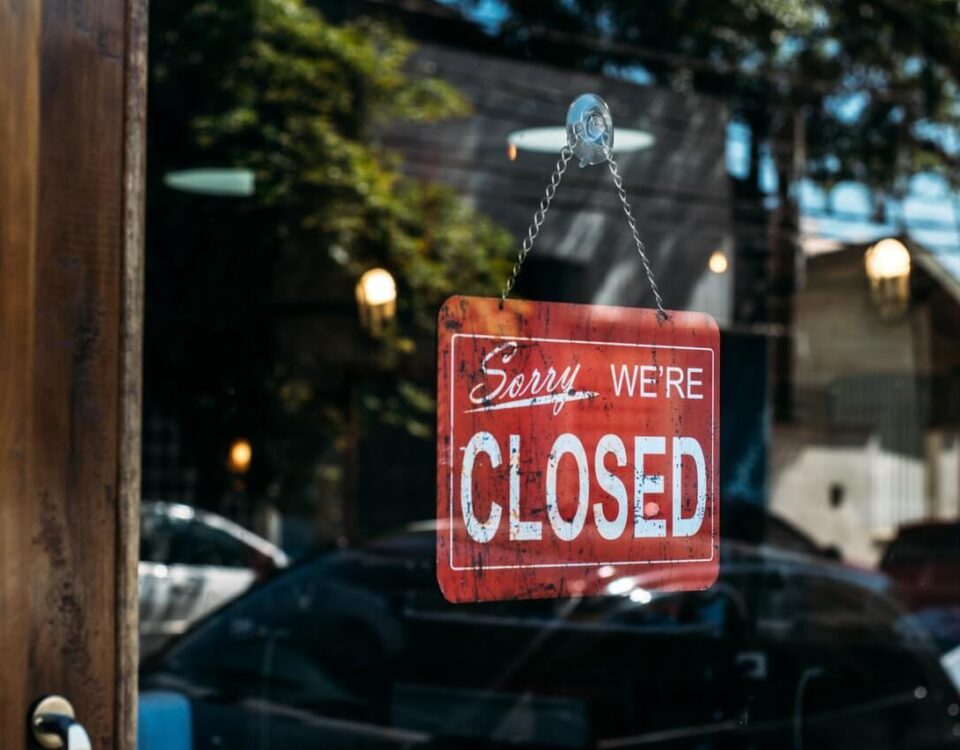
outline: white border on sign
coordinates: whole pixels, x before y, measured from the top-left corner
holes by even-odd
[[[450,351],[450,417],[449,466],[450,480],[448,522],[450,538],[449,543],[449,557],[450,569],[456,571],[552,568],[583,567],[597,567],[605,565],[620,565],[679,564],[709,562],[715,557],[715,520],[717,499],[716,472],[717,436],[715,426],[715,357],[713,348],[704,347],[644,344],[623,342],[593,341],[459,333],[451,336]],[[458,337],[477,339],[507,340],[596,346],[600,345],[655,349],[667,349],[709,352],[711,357],[711,410],[710,429],[712,445],[711,466],[711,485],[712,491],[710,556],[705,558],[584,562],[538,563],[527,565],[494,565],[456,566],[453,561],[454,553],[453,547],[454,517],[453,509],[454,491],[454,435],[454,384],[455,342]]]

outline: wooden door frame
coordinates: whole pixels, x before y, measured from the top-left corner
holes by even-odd
[[[118,561],[116,573],[117,601],[117,645],[116,749],[137,747],[137,714],[139,646],[139,587],[142,411],[144,292],[147,85],[148,49],[148,0],[123,0],[125,9],[124,182],[122,257],[121,351],[120,372],[120,461],[118,469]]]
[[[137,584],[140,488],[140,446],[147,0],[14,0],[0,4],[0,660],[0,744],[13,750],[27,747],[27,707],[40,693],[57,692],[71,700],[96,747],[132,748],[136,746],[137,662]]]

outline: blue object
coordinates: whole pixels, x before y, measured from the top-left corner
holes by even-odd
[[[151,691],[140,694],[138,709],[138,727],[137,750],[192,750],[192,728],[191,707],[189,701],[181,694],[172,692]]]

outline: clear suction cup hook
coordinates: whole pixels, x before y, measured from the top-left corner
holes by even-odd
[[[612,151],[614,139],[614,128],[609,107],[603,99],[594,94],[587,93],[580,96],[571,104],[567,114],[566,125],[568,146],[579,160],[581,167],[603,163],[608,160]]]
[[[567,144],[561,149],[558,160],[522,244],[516,261],[505,282],[501,296],[501,310],[514,286],[523,264],[533,247],[562,178],[571,159],[577,156],[581,167],[606,163],[613,179],[616,190],[656,304],[659,322],[664,322],[668,319],[654,275],[636,224],[619,169],[613,154],[614,130],[610,109],[604,100],[597,95],[588,93],[580,96],[572,103],[567,113],[566,126]],[[651,138],[643,144],[648,145],[652,142]]]

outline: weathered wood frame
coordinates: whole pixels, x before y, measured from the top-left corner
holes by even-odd
[[[17,0],[0,5],[0,659],[0,734],[4,748],[27,748],[27,707],[39,694],[57,692],[70,699],[96,747],[134,748],[136,741],[137,585],[139,491],[147,0]]]

